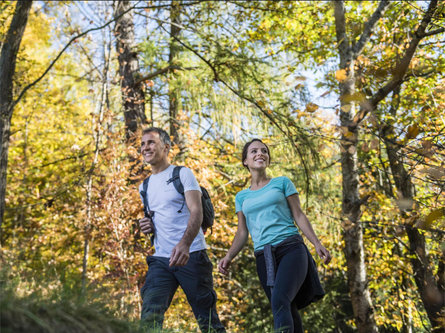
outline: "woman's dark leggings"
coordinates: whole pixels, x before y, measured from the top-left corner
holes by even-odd
[[[307,273],[308,267],[308,256],[303,243],[290,243],[275,249],[276,270],[275,281],[273,288],[266,286],[267,278],[264,254],[257,255],[256,261],[258,276],[269,300],[271,305],[274,321],[274,326],[275,332],[284,333],[304,333],[303,329],[301,319],[297,309],[291,307],[291,303],[303,283]]]

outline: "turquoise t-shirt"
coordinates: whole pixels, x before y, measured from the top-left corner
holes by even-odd
[[[242,211],[246,219],[247,227],[254,243],[254,251],[263,249],[264,245],[268,244],[275,245],[292,235],[299,234],[298,229],[294,222],[286,197],[298,193],[294,185],[290,179],[284,176],[271,179],[269,183],[262,188],[257,190],[246,189],[238,192],[235,198],[235,202],[236,212]]]

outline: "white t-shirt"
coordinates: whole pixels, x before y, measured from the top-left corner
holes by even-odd
[[[161,172],[150,176],[147,191],[148,202],[150,210],[154,212],[154,216],[153,220],[155,231],[154,243],[156,256],[170,258],[172,250],[180,241],[186,229],[190,215],[187,205],[184,200],[184,196],[179,193],[175,188],[173,182],[167,183],[172,177],[174,166],[171,165]],[[184,187],[184,192],[195,190],[201,191],[200,187],[195,177],[189,168],[181,167],[179,176]],[[200,227],[198,234],[190,246],[190,252],[206,249],[206,245],[204,235]],[[139,192],[144,187],[142,183],[139,187]]]

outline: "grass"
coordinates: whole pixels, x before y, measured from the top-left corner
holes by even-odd
[[[106,307],[105,305],[98,302],[85,302],[72,295],[53,295],[47,298],[42,297],[41,293],[37,292],[32,292],[25,296],[19,297],[11,286],[2,283],[0,292],[1,328],[1,333],[18,333],[22,332],[37,333],[57,333],[61,332],[70,333],[88,333],[92,332],[103,333],[138,333],[142,331],[138,323],[130,322],[114,317]]]

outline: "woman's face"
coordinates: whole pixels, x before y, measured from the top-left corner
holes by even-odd
[[[264,169],[269,166],[270,158],[267,148],[264,144],[258,141],[255,141],[249,145],[246,159],[243,162],[250,170],[255,169]]]

